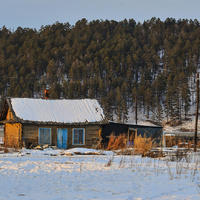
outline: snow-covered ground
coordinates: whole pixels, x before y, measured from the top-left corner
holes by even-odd
[[[38,199],[47,200],[63,200],[67,199],[86,200],[92,199],[93,200],[123,200],[125,199],[130,200],[155,199],[159,200],[170,199],[191,199],[200,200],[200,155],[191,154],[191,156],[178,162],[172,162],[167,159],[162,159],[142,158],[139,156],[131,156],[115,155],[111,152],[105,152],[87,149],[57,150],[46,149],[42,151],[38,150],[27,150],[25,149],[18,153],[0,153],[0,200],[33,200]],[[76,155],[76,152],[83,153],[96,153],[105,155]]]

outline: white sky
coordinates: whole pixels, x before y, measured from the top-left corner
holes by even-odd
[[[18,26],[34,28],[39,28],[43,25],[52,24],[57,21],[62,22],[68,22],[73,25],[77,21],[83,18],[85,18],[89,21],[96,19],[106,19],[119,21],[120,20],[134,18],[138,23],[138,21],[142,22],[153,17],[158,17],[163,20],[168,17],[172,17],[178,19],[183,18],[192,19],[196,19],[200,20],[200,0],[0,0],[0,28],[4,25],[9,28],[14,29],[18,27]]]

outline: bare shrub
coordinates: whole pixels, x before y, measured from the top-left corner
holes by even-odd
[[[186,156],[187,158],[187,152],[180,151],[178,148],[175,154],[176,158],[176,161],[180,161],[184,159]]]
[[[188,149],[192,148],[193,146],[192,142],[191,141],[190,139],[188,142]]]
[[[119,168],[123,168],[125,165],[125,157],[126,156],[122,155],[119,165]]]
[[[141,154],[142,156],[146,156],[150,151],[152,148],[153,141],[152,138],[149,137],[148,139],[144,134],[143,138],[141,135],[137,136],[136,134],[134,141],[134,153],[137,154]]]
[[[7,147],[4,148],[4,153],[8,153],[9,152]]]
[[[127,147],[127,139],[125,135],[123,133],[121,136],[120,134],[117,138],[116,136],[115,142],[113,148],[114,149],[123,149]]]
[[[82,171],[82,167],[83,163],[80,162],[79,172],[81,173]]]
[[[108,161],[105,165],[105,167],[110,167],[111,166],[114,159],[114,155],[111,157],[110,157]]]
[[[127,149],[123,149],[120,151],[119,151],[114,152],[118,155],[134,155],[134,151],[133,148],[125,148]]]
[[[154,158],[158,158],[165,157],[165,155],[163,151],[162,150],[158,150],[158,151],[155,150],[151,151],[153,150],[149,151],[146,155],[148,157]]]
[[[123,134],[120,135],[116,137],[112,134],[110,137],[108,145],[107,150],[114,150],[123,149],[127,147],[127,139],[125,135]]]
[[[170,166],[168,162],[166,162],[167,170],[168,168],[168,173],[170,177],[171,180],[173,180],[174,176],[171,170]]]
[[[175,161],[178,162],[183,161],[190,162],[190,156],[188,155],[188,151],[187,149],[181,150],[182,149],[178,149],[175,151],[170,155],[169,156],[169,160],[173,162]]]
[[[195,176],[197,173],[199,161],[196,157],[195,164],[195,165],[192,172],[192,181],[194,181],[195,177]]]
[[[109,140],[107,148],[107,150],[111,150],[113,147],[115,140],[115,138],[114,134],[111,134]]]
[[[176,162],[176,173],[177,175],[181,175],[183,170],[183,162]]]
[[[175,136],[165,136],[166,146],[167,147],[171,147],[176,145],[176,143]]]

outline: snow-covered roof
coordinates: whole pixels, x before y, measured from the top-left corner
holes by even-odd
[[[96,122],[100,122],[105,119],[104,115],[103,110],[97,100],[93,99],[85,99],[73,100],[69,99],[49,100],[42,99],[20,98],[11,98],[10,103],[14,112],[16,117],[22,120],[26,121],[43,122],[66,123],[83,123],[87,122],[91,123]]]

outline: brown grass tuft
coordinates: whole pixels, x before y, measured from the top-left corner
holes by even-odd
[[[110,137],[108,144],[107,150],[112,150],[123,149],[127,147],[127,139],[125,135],[123,134],[122,134],[118,136],[114,136],[113,133]]]
[[[166,146],[167,147],[171,147],[176,145],[176,140],[175,136],[165,136]]]
[[[144,134],[144,137],[140,136],[142,135],[137,136],[137,133],[134,140],[134,153],[137,154],[141,154],[142,156],[146,156],[150,151],[152,149],[152,145],[153,143],[152,138],[147,138]]]
[[[113,147],[115,140],[115,138],[114,134],[111,134],[109,140],[107,148],[107,150],[111,150]]]

